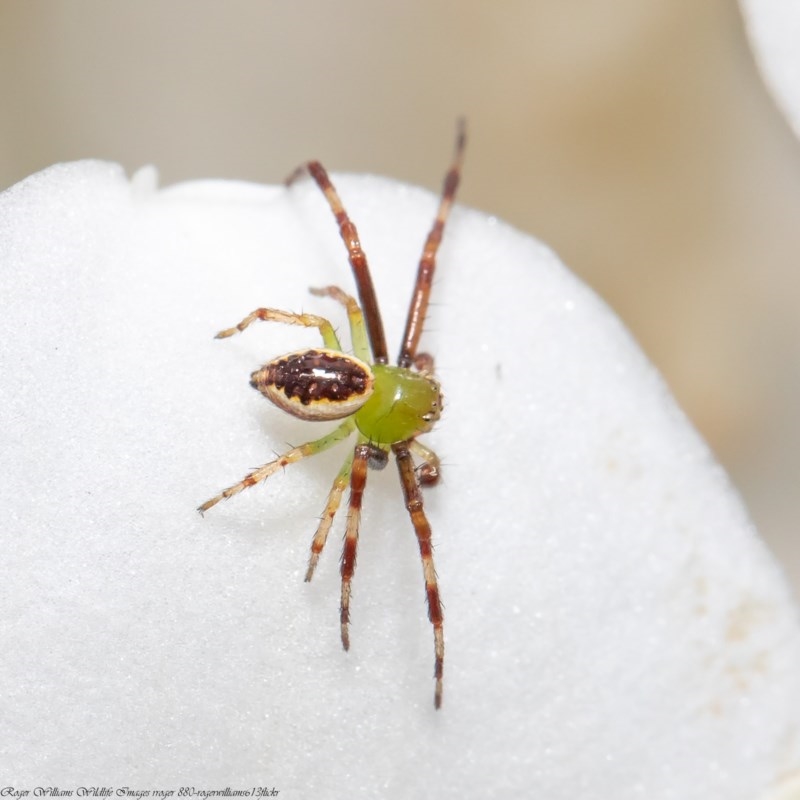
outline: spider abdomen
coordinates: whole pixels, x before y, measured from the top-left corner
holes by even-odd
[[[251,385],[276,405],[296,417],[311,420],[335,420],[351,415],[367,402],[373,391],[374,377],[369,366],[358,358],[325,348],[318,348],[294,352],[273,360],[251,374]]]

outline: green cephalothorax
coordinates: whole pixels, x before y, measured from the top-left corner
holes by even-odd
[[[439,384],[431,377],[400,367],[381,364],[373,364],[374,385],[372,395],[354,415],[354,420],[359,431],[370,441],[377,444],[392,444],[411,439],[430,430],[440,417],[442,404]]]

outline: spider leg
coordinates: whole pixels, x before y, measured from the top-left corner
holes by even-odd
[[[312,161],[298,167],[286,181],[287,185],[291,184],[307,171],[325,196],[339,226],[340,235],[347,249],[365,319],[374,362],[379,363],[388,363],[388,353],[382,321],[375,291],[365,254],[361,247],[358,231],[348,215],[324,167],[317,161]]]
[[[361,442],[355,446],[350,478],[350,494],[344,545],[341,560],[341,594],[340,615],[341,637],[344,649],[349,651],[349,607],[351,592],[351,581],[356,567],[356,555],[362,502],[368,470],[368,462],[371,449],[368,444]]]
[[[422,495],[415,471],[409,442],[402,442],[391,445],[396,458],[405,500],[405,504],[413,525],[418,541],[425,583],[429,619],[433,626],[435,650],[435,691],[434,704],[437,709],[441,707],[444,651],[443,614],[433,557],[430,525],[424,512]]]
[[[308,567],[305,579],[306,583],[311,581],[322,551],[325,545],[335,516],[339,508],[344,490],[349,482],[354,454],[351,452],[342,466],[333,483],[319,524],[312,541]]]
[[[327,348],[338,351],[342,349],[333,327],[327,319],[311,314],[298,314],[274,309],[258,308],[246,317],[234,327],[223,330],[216,334],[215,338],[219,339],[226,338],[243,331],[256,320],[276,322],[307,327],[317,327]]]
[[[354,421],[348,419],[338,427],[331,432],[318,439],[293,448],[269,463],[263,465],[250,473],[240,482],[231,486],[198,507],[198,511],[202,514],[222,500],[227,499],[256,484],[262,482],[281,469],[304,458],[318,454],[334,445],[351,434],[354,428]]]
[[[439,482],[441,475],[441,463],[439,458],[435,452],[415,439],[408,443],[409,450],[422,461],[416,469],[417,480],[421,486],[434,486]]]
[[[310,293],[316,296],[327,296],[336,300],[347,309],[350,331],[354,354],[362,360],[368,362],[370,358],[370,348],[362,311],[355,299],[336,286],[329,286],[321,288],[311,288]]]
[[[426,317],[436,262],[436,258],[446,222],[458,187],[466,140],[465,120],[459,120],[457,131],[455,154],[452,164],[444,179],[439,208],[435,220],[427,238],[419,265],[401,348],[398,358],[398,365],[407,368],[413,363]]]

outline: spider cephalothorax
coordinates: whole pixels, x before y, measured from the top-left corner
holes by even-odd
[[[350,486],[349,507],[341,565],[340,627],[343,647],[349,649],[350,586],[354,572],[362,501],[368,468],[381,469],[386,465],[391,450],[395,454],[406,506],[418,540],[423,569],[429,618],[433,626],[435,645],[435,707],[441,706],[444,647],[442,608],[433,561],[430,526],[424,511],[421,488],[438,482],[440,466],[438,457],[416,439],[430,430],[441,415],[442,397],[438,382],[433,377],[433,358],[417,349],[426,317],[439,242],[458,186],[465,141],[464,125],[459,125],[454,162],[446,175],[437,215],[426,241],[417,274],[397,365],[389,365],[383,326],[368,265],[357,232],[321,163],[312,161],[297,170],[288,180],[289,185],[307,171],[323,192],[335,216],[350,259],[360,303],[335,286],[311,290],[313,295],[333,298],[347,309],[354,355],[345,354],[331,323],[323,317],[264,308],[256,309],[233,328],[221,331],[216,338],[227,338],[259,320],[319,328],[324,347],[290,353],[270,361],[252,374],[250,384],[276,405],[293,415],[306,420],[343,420],[331,433],[292,449],[258,469],[200,506],[201,512],[269,477],[280,469],[303,458],[317,454],[356,433],[356,443],[336,476],[312,544],[306,580],[310,582],[346,487]]]

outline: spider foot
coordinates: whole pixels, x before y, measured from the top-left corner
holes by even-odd
[[[304,581],[309,583],[312,579],[319,559],[319,554],[314,552],[313,551],[310,557],[308,566]]]
[[[223,500],[223,495],[219,495],[201,504],[197,509],[201,516],[207,511],[218,503],[222,498]]]
[[[443,683],[444,640],[442,628],[436,625],[434,629],[435,649],[435,662],[434,670],[435,684],[434,705],[436,709],[440,708],[442,703]]]
[[[255,484],[257,481],[253,480],[252,476],[248,476],[245,480],[225,490],[216,496],[207,501],[198,507],[198,511],[202,514],[214,506],[221,501],[239,493],[244,489]]]
[[[198,507],[198,511],[202,514],[220,502],[238,494],[246,489],[263,481],[280,468],[304,456],[303,448],[297,448],[275,460],[263,466],[246,476],[242,481],[227,488],[214,497]]]
[[[234,327],[234,328],[227,329],[219,331],[214,337],[216,339],[220,339],[227,338],[235,334],[235,333],[240,332],[238,328]]]

